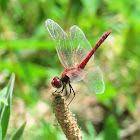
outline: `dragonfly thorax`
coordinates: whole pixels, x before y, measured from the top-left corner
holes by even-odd
[[[61,79],[58,78],[60,77],[55,76],[51,82],[51,84],[54,88],[58,88],[62,87],[63,84],[62,83]]]

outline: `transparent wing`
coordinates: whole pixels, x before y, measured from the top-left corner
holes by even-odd
[[[95,66],[88,67],[87,70],[83,70],[79,68],[75,68],[71,69],[65,71],[64,74],[65,74],[70,78],[70,82],[75,82],[79,81],[84,80],[84,81],[91,91],[96,94],[102,94],[104,92],[105,88],[104,82],[103,80],[103,76],[101,71],[99,67],[94,65]]]
[[[92,48],[89,42],[86,38],[84,34],[80,28],[77,26],[75,25],[71,27],[69,31],[69,34],[72,47],[73,55],[74,63],[73,61],[73,66],[76,66],[82,62],[90,52],[92,49]],[[93,55],[91,59],[94,59],[94,57]]]
[[[93,67],[88,67],[86,71],[85,69],[85,78],[83,79],[84,81],[92,92],[98,94],[102,94],[104,92],[105,88],[104,82],[103,80],[103,76],[101,71],[99,67],[95,66],[91,66]]]
[[[85,76],[85,74],[84,70],[83,70],[79,68],[73,68],[68,70],[67,70],[63,73],[65,74],[70,78],[70,82],[75,82],[83,80]]]
[[[72,67],[73,59],[72,54],[72,50],[69,39],[67,35],[64,31],[57,23],[50,19],[47,19],[45,23],[45,27],[48,31],[50,35],[54,42],[56,49],[58,55],[61,62],[64,67],[64,68],[68,68]]]

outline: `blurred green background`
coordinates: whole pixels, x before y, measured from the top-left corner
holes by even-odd
[[[44,0],[0,0],[0,85],[1,90],[6,84],[12,72],[14,72],[16,76],[16,81],[14,89],[12,110],[12,114],[10,122],[9,136],[13,132],[21,125],[24,120],[27,120],[27,125],[22,138],[24,140],[66,140],[64,135],[59,126],[57,127],[53,124],[57,124],[51,106],[51,94],[54,90],[51,86],[50,81],[55,75],[59,76],[63,70],[53,43],[44,26],[45,20],[49,18],[56,22],[67,32],[72,25],[77,25],[82,29],[92,46],[94,46],[106,31],[112,30],[111,34],[98,50],[95,54],[95,59],[103,72],[105,84],[105,90],[104,94],[98,95],[92,95],[85,85],[81,82],[72,84],[76,92],[76,96],[70,106],[78,121],[79,126],[83,132],[85,140],[117,140],[121,139],[126,140],[140,140],[140,84],[140,16],[140,0],[134,0],[133,1],[127,0]]]

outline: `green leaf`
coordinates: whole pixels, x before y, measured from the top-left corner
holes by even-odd
[[[24,122],[20,128],[14,133],[10,140],[20,140],[21,137],[25,128],[26,124],[26,122]]]
[[[108,118],[105,123],[104,132],[104,140],[119,140],[119,134],[118,136],[119,132],[119,129],[116,121],[114,117],[112,117],[112,116]]]
[[[9,0],[0,0],[0,7],[4,12],[6,10]]]
[[[6,99],[4,98],[0,98],[0,102],[4,103],[7,107],[8,105],[8,103]]]
[[[90,121],[87,121],[86,124],[86,128],[88,132],[91,139],[94,139],[96,136],[97,135],[94,127]]]
[[[86,14],[94,16],[95,15],[97,10],[99,6],[99,1],[97,0],[81,0],[82,3],[84,8],[84,11],[86,11]]]
[[[7,91],[6,96],[8,102],[8,106],[4,105],[2,109],[2,111],[0,117],[0,122],[2,130],[2,139],[4,139],[6,134],[9,122],[11,110],[12,95],[14,84],[15,76],[16,75],[12,74],[11,78],[7,87]]]
[[[10,40],[8,41],[10,45],[13,50],[16,49],[14,50],[18,49],[16,50],[25,49],[42,49],[55,50],[55,48],[52,42],[52,41],[37,40]],[[5,40],[0,40],[0,46],[6,46],[6,44],[7,44]],[[3,48],[4,50],[4,47]]]
[[[0,140],[2,140],[2,128],[0,123]]]
[[[5,106],[6,105],[7,107],[8,103],[6,98],[7,88],[5,88],[1,91],[0,92],[0,115],[3,107],[3,103],[2,105],[3,102]]]

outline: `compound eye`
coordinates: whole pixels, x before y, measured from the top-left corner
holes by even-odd
[[[54,79],[53,81],[52,79],[51,84],[54,88],[55,87],[54,83]]]
[[[57,77],[54,77],[51,83],[53,87],[58,88],[60,88],[62,85],[62,83],[60,79],[56,76]]]

